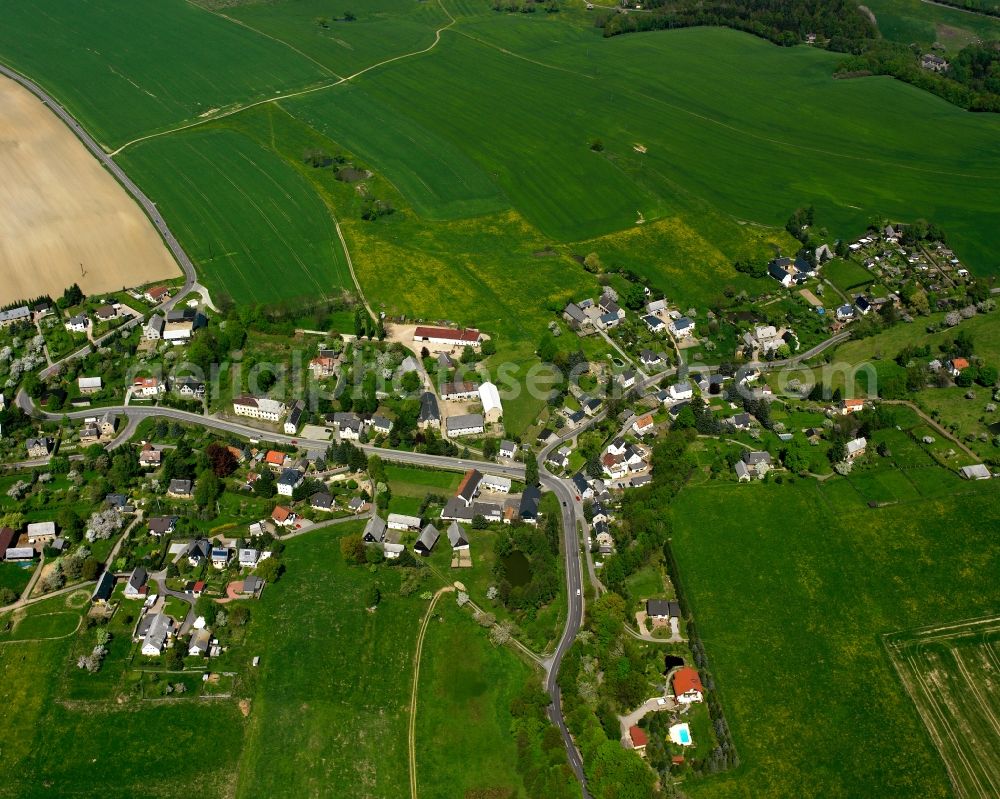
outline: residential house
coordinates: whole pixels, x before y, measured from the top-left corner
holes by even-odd
[[[483,339],[482,335],[477,329],[457,329],[434,327],[419,326],[415,329],[413,338],[415,342],[435,345],[439,347],[470,346],[476,349],[480,348]]]
[[[527,486],[522,493],[521,502],[519,510],[519,516],[522,521],[531,524],[537,524],[539,513],[539,505],[541,497],[541,492],[537,486]]]
[[[430,555],[441,534],[433,524],[429,523],[423,529],[418,539],[414,545],[414,551],[419,554],[426,557]]]
[[[169,484],[167,492],[168,497],[179,499],[192,499],[192,483],[190,480],[178,479],[172,479]]]
[[[251,574],[244,579],[241,593],[245,596],[259,598],[265,585],[265,581],[256,575]]]
[[[464,474],[463,478],[458,487],[456,498],[460,500],[466,507],[471,507],[475,498],[478,494],[483,480],[483,476],[477,469],[470,469]]]
[[[370,503],[360,497],[355,497],[348,501],[348,510],[352,513],[356,515],[366,512],[370,508]]]
[[[326,492],[317,492],[312,495],[310,499],[310,507],[315,510],[323,512],[329,512],[333,510],[334,506],[334,500],[332,495]]]
[[[651,432],[655,429],[655,425],[653,415],[647,413],[640,417],[636,418],[633,423],[632,428],[637,435],[643,436]]]
[[[685,316],[681,316],[670,323],[669,328],[671,333],[677,338],[685,338],[693,334],[695,330],[695,325],[694,321]]]
[[[185,584],[184,591],[196,598],[200,597],[204,592],[207,583],[203,580],[199,580],[197,581],[189,581]]]
[[[147,616],[140,622],[140,626],[146,626],[145,634],[142,640],[141,654],[145,656],[154,657],[161,655],[166,648],[169,641],[173,638],[175,630],[175,623],[170,617],[161,612]],[[142,623],[148,620],[148,624],[144,625]]]
[[[175,532],[178,519],[176,516],[155,516],[148,519],[148,531],[150,535],[157,537],[161,537],[165,535],[171,535]]]
[[[297,400],[292,406],[284,423],[283,429],[286,435],[296,435],[301,422],[302,415],[304,411],[304,404],[301,400]]]
[[[334,424],[342,440],[348,440],[355,441],[360,439],[361,434],[364,424],[360,416],[352,412],[338,412],[334,414]]]
[[[921,68],[938,73],[943,73],[947,71],[949,67],[949,63],[943,58],[935,54],[922,54],[921,61]]]
[[[770,453],[766,451],[744,451],[741,461],[746,465],[749,472],[759,478],[763,478],[771,468],[772,460]]]
[[[44,436],[36,438],[31,438],[27,439],[25,444],[28,457],[36,459],[48,457],[52,449],[53,441],[47,437]]]
[[[278,422],[286,414],[286,407],[284,403],[274,399],[245,396],[233,399],[233,410],[236,415],[273,422]]]
[[[616,313],[610,312],[599,315],[598,321],[601,328],[606,329],[612,329],[620,324],[622,317]]]
[[[84,314],[80,314],[72,317],[64,323],[64,327],[67,331],[75,333],[86,333],[90,327],[91,323],[88,317]]]
[[[173,379],[172,385],[173,390],[181,396],[188,398],[199,399],[204,397],[206,389],[205,382],[189,376]]]
[[[634,370],[628,369],[619,374],[618,381],[621,387],[626,390],[632,388],[636,382],[636,373]]]
[[[450,417],[446,419],[446,435],[451,438],[469,435],[483,434],[485,430],[485,423],[483,415],[475,413]]]
[[[651,301],[646,304],[645,309],[648,314],[658,314],[666,312],[667,308],[667,302],[665,298]]]
[[[363,534],[363,542],[370,544],[380,544],[385,540],[387,529],[387,523],[376,513],[371,516],[367,522]]]
[[[231,550],[227,547],[218,546],[211,549],[211,562],[214,569],[223,570],[228,566],[231,559]]]
[[[838,321],[849,321],[855,319],[855,307],[850,304],[845,304],[837,307],[835,314]]]
[[[162,333],[163,340],[172,342],[176,345],[182,344],[191,338],[195,330],[203,324],[204,319],[194,308],[185,308],[180,310],[172,310],[167,312]]]
[[[864,399],[852,398],[842,400],[838,408],[840,414],[845,416],[862,411],[866,405]]]
[[[578,471],[572,478],[573,484],[581,499],[592,499],[594,492],[583,472]]]
[[[867,315],[872,309],[872,303],[867,298],[862,295],[856,295],[854,303],[856,309],[863,315]]]
[[[696,669],[689,667],[682,667],[673,673],[672,688],[676,701],[681,704],[689,704],[703,701],[704,691],[699,675]]]
[[[747,413],[739,413],[725,419],[726,424],[735,430],[749,430],[752,425],[752,417]]]
[[[575,303],[570,302],[565,308],[563,312],[563,319],[576,329],[585,327],[590,324],[590,319],[584,311]]]
[[[126,598],[133,599],[141,598],[146,596],[148,592],[148,573],[144,567],[139,566],[134,569],[126,582],[123,593]]]
[[[277,525],[283,527],[293,527],[298,517],[288,506],[277,505],[272,512],[272,521]]]
[[[141,450],[138,459],[140,467],[145,468],[156,468],[160,466],[162,462],[162,451],[156,449],[151,443],[146,443]]]
[[[393,427],[393,421],[381,415],[374,415],[371,420],[370,425],[374,432],[379,435],[388,435],[391,431]]]
[[[238,565],[241,569],[248,568],[254,568],[261,559],[261,554],[258,549],[250,548],[239,548],[237,554]]]
[[[646,603],[646,609],[647,617],[655,626],[669,623],[671,619],[679,619],[681,614],[678,602],[672,600],[650,599]]]
[[[866,451],[867,441],[865,437],[858,437],[847,442],[846,447],[846,455],[848,460],[853,460],[864,455]]]
[[[211,552],[211,545],[208,540],[202,538],[191,541],[184,551],[184,556],[187,557],[189,564],[192,568],[197,568],[202,562],[208,558]]]
[[[601,405],[600,399],[586,395],[582,395],[579,399],[580,404],[583,411],[588,417],[594,417],[599,412]]]
[[[568,467],[570,462],[569,458],[572,452],[571,447],[565,446],[550,452],[546,458],[546,464],[551,467],[557,469],[563,469]]]
[[[771,277],[779,282],[783,287],[787,287],[791,286],[793,279],[792,275],[788,269],[791,265],[791,259],[785,258],[777,258],[769,262],[768,267],[768,273]]]
[[[273,471],[280,471],[284,469],[285,464],[289,457],[286,453],[274,450],[269,450],[264,457],[264,463]]]
[[[10,547],[5,550],[4,559],[8,562],[25,562],[34,560],[36,556],[35,547]]]
[[[645,315],[642,319],[647,326],[651,333],[659,334],[665,331],[668,327],[666,323],[659,317],[652,315]]]
[[[601,459],[601,463],[604,473],[612,479],[620,479],[628,474],[628,467],[623,457],[619,455],[617,456],[610,453],[605,453]]]
[[[420,398],[420,411],[418,417],[418,427],[421,429],[426,429],[431,427],[440,428],[441,418],[437,398],[434,393],[428,391],[423,393]]]
[[[77,381],[80,395],[89,395],[99,392],[103,387],[102,377],[96,376],[94,377],[79,377]]]
[[[610,454],[617,456],[624,455],[628,446],[624,438],[615,438],[606,446],[606,451]]]
[[[963,357],[958,357],[947,361],[946,366],[947,371],[954,377],[958,377],[961,373],[961,372],[970,367],[970,363],[968,359]]]
[[[278,495],[285,497],[292,497],[295,490],[303,484],[304,480],[304,476],[302,472],[296,469],[284,469],[278,479],[276,485]]]
[[[324,379],[329,378],[335,375],[338,362],[336,358],[327,356],[319,356],[310,360],[309,369],[315,379]]]
[[[640,353],[640,363],[645,368],[654,368],[663,364],[663,359],[661,355],[648,349],[643,349]]]
[[[144,292],[144,297],[149,303],[158,304],[169,298],[168,288],[164,286],[156,286],[148,289]]]
[[[212,640],[212,632],[207,628],[193,630],[188,645],[188,656],[195,657],[204,657],[208,655]]]
[[[452,382],[446,383],[441,386],[440,393],[441,399],[448,401],[464,401],[478,398],[479,394],[479,384],[468,381],[462,381],[460,382]]]
[[[645,756],[645,751],[648,744],[648,737],[645,731],[635,724],[629,728],[629,738],[633,750],[638,754],[643,757]]]
[[[671,400],[675,401],[690,400],[694,395],[693,388],[690,382],[683,381],[670,386],[668,390]]]
[[[512,460],[515,456],[518,449],[517,443],[509,440],[502,440],[499,445],[498,457],[503,459]]]
[[[155,397],[166,392],[166,387],[157,377],[137,377],[133,380],[132,389],[132,395],[139,397]]]
[[[483,415],[486,422],[491,424],[499,422],[503,415],[503,410],[501,400],[497,386],[491,382],[486,382],[479,386],[478,393],[480,401],[483,407]]]
[[[165,323],[164,317],[159,315],[152,315],[146,324],[143,329],[143,339],[150,341],[157,341],[162,339]]]

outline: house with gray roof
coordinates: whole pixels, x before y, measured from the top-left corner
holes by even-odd
[[[440,537],[440,533],[433,524],[428,523],[423,529],[418,539],[414,545],[414,551],[423,556],[429,556]]]

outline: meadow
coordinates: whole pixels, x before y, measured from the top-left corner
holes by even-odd
[[[944,46],[947,53],[953,54],[965,46],[979,39],[1000,39],[1000,19],[965,12],[959,9],[945,7],[917,0],[872,0],[867,5],[877,17],[880,31],[888,38],[904,44],[915,42],[928,46],[937,42]]]
[[[4,760],[0,772],[0,797],[177,796],[200,790],[214,796],[321,796],[333,783],[342,797],[399,796],[408,791],[407,729],[415,638],[427,601],[397,594],[401,571],[387,567],[376,571],[345,565],[340,553],[339,536],[360,530],[360,522],[292,539],[284,552],[287,573],[250,606],[252,617],[245,643],[225,656],[224,668],[236,671],[234,697],[203,701],[188,696],[155,701],[134,696],[135,681],[150,676],[127,669],[131,645],[124,622],[112,621],[114,637],[103,669],[94,676],[75,669],[76,652],[94,637],[92,630],[73,634],[80,621],[80,602],[60,596],[31,607],[11,631],[0,636],[0,700],[6,706]],[[519,795],[515,753],[509,733],[508,703],[529,672],[513,653],[491,647],[484,631],[450,601],[441,601],[438,612],[443,620],[426,637],[418,717],[423,743],[435,736],[443,712],[454,729],[476,728],[476,739],[434,738],[434,747],[420,747],[419,776],[429,795],[451,796],[458,784],[484,787],[495,772]],[[384,599],[374,613],[364,607],[365,588],[377,581]],[[463,771],[458,774],[443,753],[462,751]],[[448,654],[458,645],[468,661],[457,666]],[[238,707],[240,697],[248,701],[246,716]],[[249,665],[253,656],[261,657],[258,669]],[[456,675],[462,678],[461,691],[453,688]],[[466,712],[475,723],[462,724]]]
[[[907,470],[891,463],[819,484],[812,480],[786,480],[781,484],[706,484],[685,489],[673,505],[674,549],[682,579],[743,764],[735,773],[684,786],[692,797],[950,797],[946,772],[883,649],[880,635],[925,624],[942,624],[995,611],[992,581],[1000,565],[1000,551],[992,533],[1000,522],[994,485],[962,483],[957,477],[932,466]],[[876,510],[866,506],[869,498],[896,503]],[[932,480],[911,484],[911,475],[931,471]]]

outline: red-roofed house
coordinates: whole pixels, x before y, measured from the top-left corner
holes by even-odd
[[[840,408],[841,415],[847,415],[858,412],[864,409],[865,401],[862,399],[846,399],[842,401]]]
[[[133,395],[141,396],[145,397],[156,396],[161,393],[164,393],[166,388],[164,384],[155,377],[136,377],[133,382],[132,391]]]
[[[286,527],[293,526],[297,520],[297,516],[289,507],[279,505],[275,507],[272,513],[272,519],[276,525]]]
[[[314,377],[318,379],[331,377],[336,373],[337,359],[326,356],[320,356],[310,360],[309,368]]]
[[[272,450],[267,452],[265,459],[265,463],[270,467],[275,470],[283,468],[286,458],[286,454],[282,452]]]
[[[633,429],[637,435],[644,435],[653,430],[655,426],[652,414],[646,414],[637,418],[633,423]]]
[[[149,302],[156,303],[163,301],[167,294],[168,288],[164,286],[158,286],[147,289],[144,295]]]
[[[959,376],[959,374],[970,366],[968,359],[961,357],[953,359],[947,363],[948,371],[955,377]]]
[[[482,341],[481,333],[475,329],[458,329],[418,326],[414,332],[414,341],[448,347],[457,346],[470,346],[477,349]]]
[[[648,743],[648,737],[644,730],[635,725],[629,728],[629,736],[631,740],[633,749],[643,757]]]
[[[673,690],[676,699],[679,703],[686,704],[703,701],[704,690],[697,670],[689,667],[682,667],[674,673],[672,682]]]

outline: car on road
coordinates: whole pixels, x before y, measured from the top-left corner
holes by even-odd
[[[581,594],[581,590],[578,588],[577,587],[576,594],[578,596],[582,595]]]

